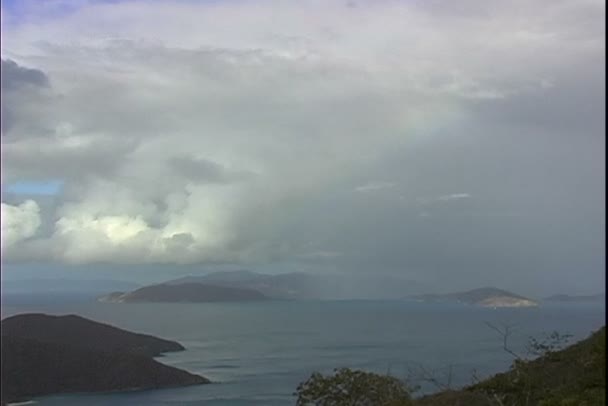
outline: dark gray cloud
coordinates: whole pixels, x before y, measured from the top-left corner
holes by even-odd
[[[1,79],[1,87],[2,91],[8,91],[22,89],[25,87],[45,87],[49,86],[49,79],[43,71],[18,65],[16,62],[9,59],[3,60],[2,58],[1,63],[2,74]]]
[[[1,125],[2,135],[7,134],[13,127],[20,116],[20,109],[23,104],[31,103],[40,96],[38,92],[41,88],[44,89],[48,88],[50,84],[48,77],[42,70],[24,67],[9,59],[1,59],[1,81],[2,97],[0,105],[1,107]]]
[[[16,141],[6,142],[3,146],[3,161],[5,170],[4,179],[8,181],[32,181],[51,178],[55,179],[80,180],[88,179],[92,176],[105,178],[114,176],[124,162],[124,156],[135,148],[137,144],[129,140],[121,139],[117,140],[105,137],[80,138],[76,137],[65,137],[49,134],[47,136],[27,138]],[[32,154],[31,150],[36,150],[36,154]]]
[[[229,183],[247,180],[252,178],[254,174],[248,172],[232,170],[220,164],[206,159],[183,155],[169,158],[168,162],[171,168],[177,172],[181,176],[198,183]]]
[[[12,126],[14,122],[14,118],[12,113],[10,109],[2,102],[0,106],[1,128],[2,135],[6,134],[8,131]]]

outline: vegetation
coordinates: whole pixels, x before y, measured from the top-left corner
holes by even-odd
[[[555,351],[555,341],[561,340],[555,333],[542,342],[532,341],[533,350],[540,351],[543,355],[532,361],[516,359],[510,371],[497,375],[466,389],[491,395],[492,404],[503,405],[575,406],[605,405],[606,391],[605,385],[606,373],[606,357],[605,326],[587,339],[562,350]]]
[[[507,339],[510,333],[509,328],[496,330],[503,333],[504,348],[516,358],[510,370],[474,384],[460,390],[444,390],[438,393],[413,400],[411,398],[412,389],[397,378],[343,368],[330,377],[316,373],[307,381],[299,386],[295,394],[298,398],[297,405],[338,406],[377,405],[450,406],[597,406],[606,405],[606,347],[605,326],[588,338],[564,349],[560,349],[570,337],[554,333],[542,339],[530,339],[529,353],[539,357],[532,360],[525,359],[508,348]]]
[[[295,394],[298,398],[296,406],[308,406],[312,405],[321,406],[405,406],[412,405],[410,390],[405,383],[394,377],[356,370],[344,368],[335,370],[333,375],[325,376],[319,373],[313,373],[307,381],[299,385]]]

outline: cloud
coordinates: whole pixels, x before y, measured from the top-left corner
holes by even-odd
[[[9,59],[1,59],[1,66],[2,73],[1,80],[2,99],[0,103],[1,113],[1,127],[2,135],[6,135],[22,116],[22,111],[30,110],[32,107],[37,108],[42,101],[44,92],[50,85],[48,77],[43,71],[36,69],[24,67]]]
[[[54,131],[43,138],[22,134],[5,143],[6,180],[14,181],[52,176],[66,179],[64,204],[58,209],[55,233],[48,244],[57,244],[66,261],[98,261],[105,257],[111,261],[182,262],[259,259],[291,255],[282,248],[274,253],[281,226],[272,227],[295,202],[318,194],[349,173],[359,154],[385,150],[393,142],[400,142],[394,131],[416,127],[416,119],[410,122],[394,112],[394,95],[382,96],[361,72],[339,77],[344,67],[314,60],[296,60],[263,52],[235,51],[187,51],[135,45],[129,42],[109,45],[103,52],[113,54],[112,63],[130,72],[151,72],[147,75],[112,75],[108,77],[95,67],[80,66],[88,60],[74,60],[69,79],[56,70],[52,76],[57,92],[66,87],[72,89],[54,103]],[[166,239],[180,233],[192,236],[194,242],[176,239],[172,246],[182,244],[189,254],[165,248]],[[391,127],[383,139],[371,139],[366,136],[369,129]],[[138,233],[124,232],[125,237],[117,240],[113,231],[132,228],[137,225]],[[347,106],[344,101],[361,94],[361,102]],[[93,60],[100,57],[94,48],[83,49]],[[149,97],[149,89],[155,89],[164,97]],[[333,110],[332,117],[322,118],[328,109]],[[271,242],[259,242],[261,234]],[[124,52],[137,59],[125,59]],[[378,109],[378,101],[388,108]]]
[[[466,199],[471,197],[471,195],[467,193],[453,193],[455,194],[450,194],[441,196],[437,198],[437,200],[442,201],[457,200],[462,199]]]
[[[18,243],[35,235],[41,223],[40,216],[40,211],[37,203],[32,200],[28,200],[18,205],[1,204],[1,221],[2,251],[11,247]]]
[[[52,3],[25,2],[17,19],[2,11],[9,24],[3,27],[2,57],[16,73],[3,91],[3,111],[8,108],[10,125],[2,138],[2,184],[55,179],[65,182],[60,195],[40,213],[42,224],[28,238],[13,239],[2,259],[82,263],[208,264],[231,263],[267,265],[300,260],[305,253],[340,252],[323,260],[348,270],[405,272],[455,283],[480,276],[466,273],[488,268],[495,279],[508,274],[528,281],[583,268],[591,281],[600,278],[604,208],[604,3],[591,1],[437,2],[331,2],[314,0],[302,2],[80,2],[66,11]],[[373,193],[397,188],[403,199],[352,199],[354,192]],[[426,196],[433,216],[420,219],[415,196]],[[464,216],[458,201],[466,202],[468,212],[493,214]],[[4,203],[20,208],[21,200]],[[508,218],[500,213],[524,213]],[[17,215],[12,222],[27,221]]]
[[[396,185],[395,184],[390,182],[372,182],[359,186],[357,186],[354,190],[357,192],[369,192],[392,188]]]
[[[49,86],[49,81],[47,76],[41,70],[24,67],[9,59],[6,60],[2,59],[1,64],[2,71],[1,86],[2,91],[9,91],[21,89],[31,86],[34,87],[45,87]]]
[[[467,193],[455,193],[451,194],[441,195],[437,197],[419,197],[415,199],[417,205],[433,205],[438,203],[451,201],[456,200],[469,199],[473,196]]]
[[[168,159],[168,164],[180,175],[195,182],[208,183],[228,183],[246,180],[254,175],[248,172],[231,170],[221,165],[203,158],[199,158],[187,156],[176,156]]]
[[[8,140],[3,143],[3,180],[10,181],[40,181],[49,177],[76,180],[92,176],[101,177],[113,177],[124,162],[124,157],[135,148],[135,142],[117,137],[99,134],[80,135],[64,133],[59,129],[53,133],[38,137],[30,137],[26,136]],[[18,129],[14,128],[13,133]]]
[[[298,257],[305,259],[329,259],[339,257],[343,255],[343,253],[335,251],[316,251],[312,252],[309,252],[301,255]]]

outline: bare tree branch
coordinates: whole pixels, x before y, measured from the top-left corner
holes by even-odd
[[[489,322],[485,322],[486,325],[498,333],[503,339],[503,349],[508,353],[513,356],[518,360],[523,361],[523,358],[508,347],[508,340],[512,333],[512,327],[514,326],[503,324],[502,328],[498,327],[493,324]]]
[[[446,372],[444,372],[445,377],[443,380],[440,376],[440,373],[436,370],[430,370],[424,367],[423,365],[416,363],[417,370],[413,370],[412,368],[408,368],[408,376],[417,378],[416,380],[429,383],[433,385],[438,389],[442,391],[445,390],[452,390],[453,372],[453,365],[449,365]]]

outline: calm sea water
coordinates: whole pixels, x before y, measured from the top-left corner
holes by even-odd
[[[573,340],[581,339],[605,323],[605,304],[545,304],[537,308],[519,309],[487,309],[461,305],[427,304],[399,301],[313,301],[301,302],[222,303],[212,304],[139,304],[79,303],[3,306],[2,316],[33,311],[57,314],[73,313],[133,331],[146,333],[180,342],[188,349],[184,352],[165,355],[159,361],[208,377],[214,384],[186,388],[97,395],[63,395],[38,399],[37,404],[45,405],[293,405],[295,399],[292,394],[296,387],[314,371],[329,372],[336,367],[351,367],[386,373],[403,378],[419,379],[421,366],[447,384],[447,371],[452,368],[452,386],[470,384],[473,370],[483,377],[507,369],[513,360],[502,348],[501,338],[484,323],[514,325],[514,331],[511,341],[513,348],[521,350],[530,335],[538,337],[555,330],[574,335]],[[422,392],[432,391],[434,387],[423,384]]]

